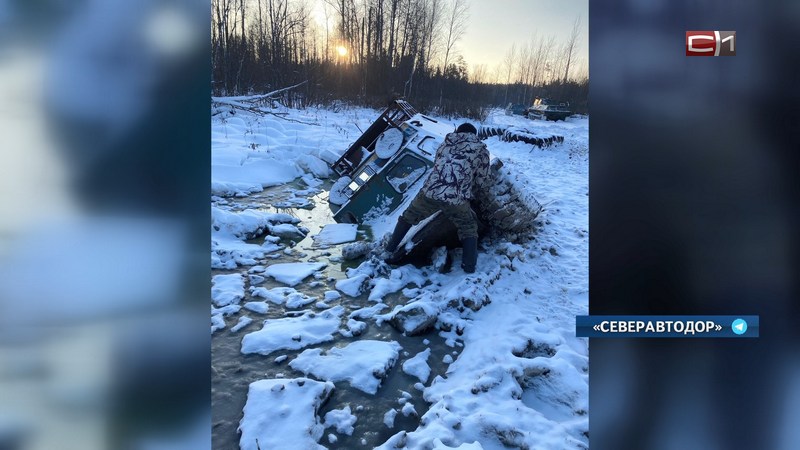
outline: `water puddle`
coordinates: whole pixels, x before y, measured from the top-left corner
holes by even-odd
[[[387,323],[377,326],[374,320],[366,319],[366,329],[357,337],[345,337],[337,333],[333,341],[293,351],[280,350],[266,356],[255,354],[244,355],[240,352],[243,335],[262,329],[262,320],[298,315],[303,311],[321,312],[325,309],[313,302],[297,309],[271,303],[265,315],[243,309],[237,314],[225,317],[226,328],[212,334],[212,444],[214,449],[239,449],[238,427],[250,383],[267,378],[297,378],[305,375],[289,367],[289,363],[305,349],[341,347],[358,340],[396,341],[403,347],[400,356],[385,378],[377,394],[371,395],[354,388],[346,382],[337,382],[333,394],[318,413],[321,419],[329,411],[348,406],[357,418],[352,436],[336,432],[335,427],[327,428],[320,444],[331,449],[373,448],[401,430],[412,431],[418,427],[419,418],[429,409],[418,386],[420,380],[403,372],[401,368],[403,362],[430,347],[431,352],[428,362],[432,372],[425,386],[437,375],[444,375],[448,366],[442,361],[448,354],[455,360],[460,347],[449,347],[436,331],[412,337],[404,336]],[[329,182],[311,190],[300,182],[267,189],[249,197],[233,198],[212,198],[213,205],[233,211],[252,209],[290,214],[302,221],[296,225],[309,231],[303,239],[281,239],[286,249],[269,255],[260,265],[296,262],[321,262],[327,264],[319,278],[310,277],[293,288],[322,302],[326,291],[334,290],[335,281],[346,278],[346,269],[360,265],[361,260],[346,262],[341,259],[341,245],[319,246],[312,239],[325,225],[335,223],[327,203]],[[355,298],[345,296],[324,302],[330,307],[341,305],[344,309],[340,329],[345,331],[349,313],[376,304],[365,293]],[[393,306],[408,301],[400,292],[386,296],[383,301],[388,307],[381,312],[388,312]],[[242,266],[234,270],[212,270],[212,274],[241,273],[248,280],[250,266]],[[242,315],[252,318],[253,322],[235,333],[230,330]],[[384,425],[384,414],[391,409],[398,411],[392,429]],[[254,286],[270,289],[284,285],[268,278]],[[250,281],[245,282],[245,297],[240,304],[265,299],[250,297]],[[412,403],[417,415],[404,416],[400,411],[406,402]],[[357,239],[370,239],[370,230],[359,228]],[[265,240],[261,237],[247,242],[259,244]],[[329,442],[328,434],[336,435],[336,443]],[[303,207],[276,208],[275,204]],[[276,357],[287,356],[276,363]]]

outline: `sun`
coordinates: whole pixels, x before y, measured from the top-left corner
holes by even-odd
[[[336,50],[340,56],[346,56],[348,52],[346,48],[342,46],[338,46]]]

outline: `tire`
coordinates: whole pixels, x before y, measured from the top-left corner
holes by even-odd
[[[527,129],[512,127],[506,129],[499,135],[501,140],[507,142],[523,142],[530,145],[536,146],[541,148],[549,146],[556,142],[563,142],[563,136],[557,136],[555,135],[543,138],[538,137],[532,132]]]
[[[480,140],[486,139],[493,136],[501,136],[505,130],[505,128],[491,125],[481,126],[478,132],[478,136]]]
[[[521,142],[542,148],[551,145],[556,142],[563,142],[563,136],[557,136],[555,135],[544,138],[538,137],[533,132],[523,128],[512,127],[506,128],[497,126],[487,125],[480,128],[478,132],[479,139],[484,140],[497,135],[502,141],[509,142]]]

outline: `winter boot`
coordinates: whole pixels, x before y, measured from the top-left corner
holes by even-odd
[[[462,261],[461,268],[467,273],[474,273],[476,268],[477,258],[477,237],[469,237],[462,240],[463,251],[462,256]]]
[[[396,225],[392,235],[384,250],[390,254],[394,253],[397,247],[411,227],[411,225],[401,218],[399,218]]]

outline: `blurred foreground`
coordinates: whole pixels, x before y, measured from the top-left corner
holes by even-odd
[[[208,216],[205,194],[208,184],[208,6],[203,2],[172,1],[110,2],[89,0],[81,3],[0,1],[0,175],[0,364],[0,449],[210,448],[209,364],[207,324],[208,266]]]

